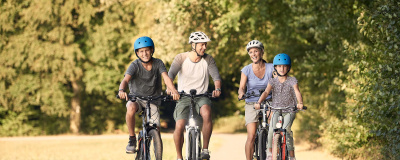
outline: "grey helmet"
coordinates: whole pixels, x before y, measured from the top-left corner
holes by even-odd
[[[189,44],[194,43],[198,43],[207,42],[211,41],[205,33],[198,31],[196,32],[192,32],[190,35],[189,40]]]
[[[264,51],[264,47],[262,43],[260,41],[256,40],[254,40],[250,41],[247,45],[246,50],[247,48],[247,52],[249,52],[250,49],[256,47],[262,50],[263,51]]]

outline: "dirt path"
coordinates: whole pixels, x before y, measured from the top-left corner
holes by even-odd
[[[72,159],[76,160],[85,159],[131,159],[132,156],[124,153],[124,148],[126,144],[127,135],[109,135],[87,136],[76,136],[62,135],[60,136],[50,136],[28,137],[6,137],[0,138],[0,160],[5,159],[39,159],[41,160],[54,159],[54,157],[59,157],[57,150],[64,150],[69,156],[63,155],[66,160]],[[245,160],[244,146],[246,139],[246,134],[220,134],[214,133],[210,142],[211,158],[214,160]],[[319,149],[310,150],[308,144],[296,144],[296,160],[302,160],[315,159],[334,160],[338,159]],[[176,155],[171,133],[162,133],[162,136],[164,144],[164,159],[169,160],[175,160]]]
[[[218,139],[222,142],[220,146],[218,148],[211,152],[211,155],[213,159],[220,160],[245,160],[244,146],[246,139],[246,134],[213,134],[213,139]],[[315,149],[311,150],[309,149],[310,147],[306,144],[298,144],[294,147],[296,147],[296,159],[299,160],[320,159],[329,160],[338,160],[338,158],[336,158],[320,149]]]

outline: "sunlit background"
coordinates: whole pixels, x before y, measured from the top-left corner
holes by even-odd
[[[237,101],[237,92],[242,68],[251,62],[244,47],[250,40],[257,39],[264,43],[266,53],[263,58],[269,63],[277,53],[288,53],[293,60],[290,74],[298,79],[304,102],[310,108],[296,117],[294,128],[296,143],[304,143],[311,148],[321,149],[336,157],[346,159],[397,159],[400,155],[400,113],[399,108],[400,96],[400,56],[399,51],[400,41],[400,2],[396,0],[350,0],[342,1],[320,0],[152,0],[145,1],[133,0],[91,0],[87,1],[69,0],[0,0],[0,137],[26,136],[75,135],[127,135],[124,102],[115,98],[120,83],[129,64],[136,59],[132,44],[135,39],[142,36],[150,36],[155,42],[155,57],[163,60],[168,69],[175,55],[190,50],[188,39],[191,32],[203,30],[211,39],[206,52],[215,58],[222,80],[222,97],[215,101],[213,108],[214,131],[220,133],[245,133],[244,120],[244,102]],[[28,150],[23,150],[26,143],[37,143],[22,139],[13,141],[6,138],[0,140],[0,149],[10,155],[25,155]],[[33,159],[59,159],[59,157],[43,157],[42,152],[58,152],[51,149],[60,146],[78,147],[79,137],[77,142],[68,145],[69,141],[56,141],[42,144],[47,151],[40,151],[36,154],[27,154]],[[166,103],[161,107],[163,127],[162,132],[170,132],[175,127],[172,115],[174,103]],[[97,153],[96,148],[115,143],[108,139],[97,146],[96,141],[85,144],[94,151],[85,155],[99,155],[105,159],[121,159]],[[120,141],[119,151],[126,145],[127,137],[116,137],[115,141]],[[215,150],[226,142],[216,136],[214,143]],[[165,139],[165,143],[173,148],[172,139]],[[244,143],[239,148],[244,153]],[[71,153],[81,149],[70,149]],[[6,150],[7,146],[15,146]]]

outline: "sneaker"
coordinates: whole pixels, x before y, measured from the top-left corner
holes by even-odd
[[[272,153],[271,152],[267,151],[267,157],[266,157],[266,160],[272,160]],[[267,149],[268,150],[268,149]]]
[[[130,138],[127,146],[126,147],[126,153],[131,154],[135,153],[136,145],[137,141],[136,143],[136,138]]]
[[[201,156],[201,159],[204,160],[204,159],[209,160],[210,159],[209,150],[207,149],[203,149],[200,156]]]

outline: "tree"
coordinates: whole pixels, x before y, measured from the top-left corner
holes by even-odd
[[[133,2],[117,2],[110,4],[105,2],[55,1],[1,1],[2,16],[0,53],[2,58],[1,69],[1,108],[0,112],[3,135],[15,135],[40,134],[40,128],[44,130],[44,134],[65,132],[67,128],[65,121],[69,115],[69,128],[74,134],[79,132],[81,121],[80,113],[85,110],[82,105],[82,99],[85,95],[86,89],[90,93],[97,91],[102,95],[111,93],[110,87],[116,83],[115,70],[123,70],[124,65],[127,61],[126,55],[130,48],[128,36],[132,34],[133,15],[131,11]],[[47,122],[57,120],[62,120],[55,123]],[[97,79],[90,78],[97,75]],[[108,100],[112,98],[108,95]],[[95,65],[92,63],[101,63]]]

